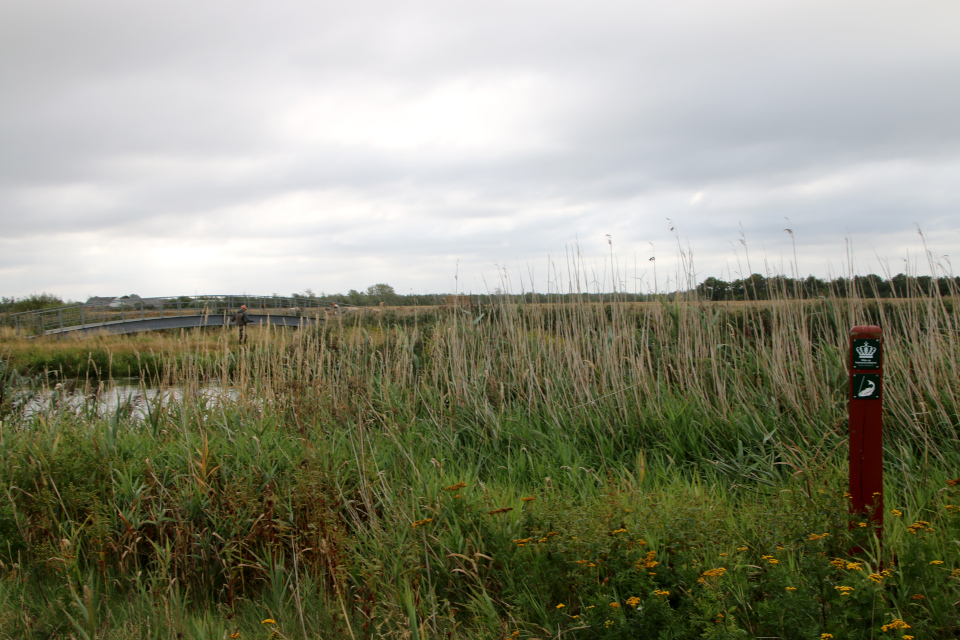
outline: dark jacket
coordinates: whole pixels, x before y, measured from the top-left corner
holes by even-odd
[[[241,326],[245,326],[251,323],[251,321],[247,315],[246,311],[240,308],[236,313],[233,319],[234,324]]]

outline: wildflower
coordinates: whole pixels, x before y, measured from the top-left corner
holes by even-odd
[[[548,538],[550,537],[560,535],[556,532],[550,532],[546,534],[547,539]]]
[[[608,619],[605,623],[605,628],[608,628],[614,624],[613,621],[609,620]]]
[[[556,609],[561,609],[565,607],[565,604],[561,603],[557,605],[556,604]]]
[[[821,633],[821,640],[831,640],[835,637],[831,634],[827,633],[823,633],[822,635]]]
[[[828,532],[822,534],[812,534],[808,537],[808,541],[817,541],[825,538],[829,536]]]
[[[859,562],[851,562],[846,564],[846,569],[851,570],[858,570],[856,571],[862,570],[862,564]]]
[[[747,551],[748,549],[748,547],[738,547],[737,550],[740,551]]]
[[[729,554],[725,553],[719,553],[720,557],[725,557]]]
[[[667,590],[659,590],[659,589],[654,591],[654,595],[659,596],[669,596],[671,591]]]
[[[718,568],[712,569],[705,571],[702,575],[703,578],[718,578],[723,576],[726,570],[723,566]]]
[[[504,508],[497,509],[489,511],[488,512],[489,516],[490,515],[508,512],[514,509],[511,507],[506,507]]]
[[[611,608],[615,609],[619,609],[621,605],[617,602],[611,602],[610,605]]]
[[[591,563],[588,563],[588,567],[596,567],[596,564],[592,563],[594,562],[589,562]]]
[[[926,599],[924,595],[920,594],[914,594],[910,599],[918,601]]]
[[[908,629],[912,627],[903,620],[896,618],[888,624],[881,627],[882,632],[886,632],[891,630],[902,629]]]
[[[943,564],[943,561],[938,560],[937,560],[930,561],[929,565],[939,565]]]
[[[269,618],[262,621],[261,624],[265,625],[268,624],[276,624],[275,620]]]
[[[625,528],[621,528],[616,530],[615,530],[611,533],[613,534],[626,533],[627,530]]]
[[[777,565],[779,562],[779,560],[777,559],[769,559],[769,564],[773,565]]]
[[[519,635],[519,630],[515,630],[511,633],[511,637],[515,637]]]
[[[881,584],[884,577],[880,574],[875,573],[871,573],[868,577],[869,579],[877,584]]]
[[[852,499],[852,495],[850,493],[846,492],[842,496],[848,499]]]
[[[914,522],[914,523],[907,527],[909,534],[916,535],[917,531],[925,530],[928,531],[932,531],[932,529],[929,522],[919,520]]]
[[[781,551],[785,548],[781,545],[778,545],[777,548],[777,550]]]
[[[903,640],[914,640],[914,636],[910,635],[905,635],[901,638],[903,638]]]
[[[576,561],[576,564],[581,565],[585,564],[589,561],[585,560],[581,559],[581,560]]]
[[[578,615],[574,615],[573,614],[572,619],[578,619],[581,617]]]
[[[538,543],[542,543],[547,541],[548,539],[547,537],[543,537],[538,540]]]
[[[844,560],[837,558],[828,563],[836,568],[841,569],[845,568],[846,564],[847,563]]]
[[[891,513],[892,513],[892,515],[896,517],[900,517],[903,515],[901,511],[897,509],[893,509]]]
[[[861,528],[865,528],[868,526],[867,523],[863,522],[861,522],[857,525]]]
[[[236,640],[241,637],[241,636],[240,632],[235,632],[229,636],[231,640]]]
[[[636,607],[640,604],[640,600],[641,601],[639,597],[633,596],[626,601],[627,606],[632,607]]]
[[[647,545],[647,542],[643,539],[642,538],[637,540],[637,544],[641,546],[643,546]]]
[[[454,496],[454,499],[459,499],[463,497],[459,494],[458,494]]]
[[[785,590],[788,591],[795,591],[798,589],[794,587],[785,587]]]
[[[445,491],[456,491],[460,489],[464,488],[467,486],[465,482],[460,482],[456,484],[445,488]]]
[[[537,498],[533,496],[528,496],[530,497],[524,497],[520,499],[524,502],[528,502],[537,500]]]
[[[419,520],[412,523],[411,528],[416,528],[430,523],[434,520],[430,518],[426,518],[426,519]]]
[[[835,589],[839,591],[841,596],[845,596],[848,595],[855,590],[853,587],[847,586],[836,586]]]

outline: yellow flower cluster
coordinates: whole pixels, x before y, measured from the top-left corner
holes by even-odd
[[[910,599],[918,601],[926,599],[925,595],[919,594],[914,594]]]
[[[637,540],[637,544],[640,546],[644,546],[647,545],[647,542],[643,539],[642,538]]]
[[[816,541],[824,539],[828,537],[829,537],[829,533],[824,533],[822,534],[811,534],[808,539],[810,541]]]
[[[929,562],[930,565],[939,565],[943,564],[943,561],[939,560],[934,560]]]
[[[654,595],[659,596],[669,596],[671,591],[667,590],[659,590],[659,589],[654,591]]]
[[[900,517],[903,515],[901,510],[897,509],[893,509],[891,513],[892,513],[893,516]]]
[[[738,547],[737,550],[740,551],[747,551],[748,549],[748,547]]]
[[[904,629],[908,629],[912,627],[902,620],[897,618],[888,624],[881,627],[882,632],[887,632],[891,630]]]
[[[930,527],[930,523],[926,521],[917,520],[907,528],[909,533],[915,535],[919,531],[933,532],[935,530]]]
[[[795,591],[798,589],[794,587],[785,587],[785,590],[788,591]]]
[[[848,595],[855,590],[853,587],[847,586],[836,586],[835,589],[839,591],[841,596],[845,596]]]
[[[720,578],[725,574],[726,568],[722,567],[706,570],[698,581],[700,583],[705,583],[707,579]]]
[[[619,609],[621,605],[617,602],[611,602],[610,605],[611,608],[615,609]]]
[[[268,624],[276,624],[275,620],[269,618],[262,621],[261,624],[265,625]]]
[[[419,520],[412,523],[411,527],[414,528],[425,525],[430,523],[434,520],[430,518],[426,518],[426,519]]]
[[[877,584],[881,584],[884,578],[885,577],[880,574],[874,573],[870,573],[868,577],[870,580]]]
[[[537,498],[533,496],[528,496],[530,497],[524,497],[520,499],[524,502],[528,502],[537,500]]]
[[[611,533],[614,534],[625,533],[628,531],[624,528],[620,528],[620,529],[615,530]]]
[[[839,569],[845,569],[847,562],[839,558],[835,558],[837,559],[832,560],[829,564]]]
[[[630,607],[637,607],[640,603],[641,601],[639,597],[634,596],[626,600],[626,605]]]
[[[462,481],[454,485],[449,486],[445,488],[445,491],[456,491],[463,488],[467,487],[466,483]]]
[[[831,640],[835,637],[831,634],[827,633],[823,633],[822,635],[821,633],[821,640]]]
[[[230,635],[229,638],[232,640],[236,640],[240,638],[242,636],[241,635],[239,631]]]
[[[859,571],[863,570],[862,563],[858,562],[850,562],[846,564],[846,569],[849,570],[854,570]]]
[[[654,568],[660,563],[654,559],[656,555],[656,550],[652,550],[646,553],[645,558],[641,560],[636,563],[636,568],[638,571],[644,568],[649,569]]]

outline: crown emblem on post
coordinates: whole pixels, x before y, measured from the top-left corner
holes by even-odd
[[[874,355],[878,350],[874,345],[865,344],[856,348],[856,352],[864,359],[872,359]]]

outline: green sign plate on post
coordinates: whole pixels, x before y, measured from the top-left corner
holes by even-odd
[[[868,373],[854,373],[852,376],[852,383],[851,387],[852,399],[866,400],[877,399],[880,397],[880,375]]]
[[[880,340],[875,338],[861,338],[852,340],[852,369],[859,370],[875,370],[880,369]]]

